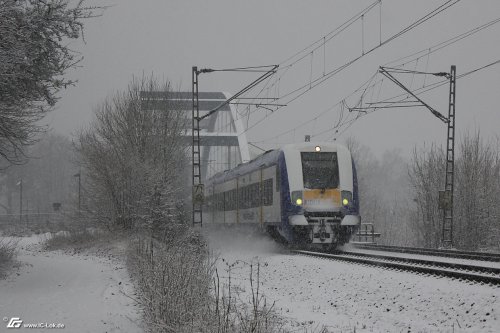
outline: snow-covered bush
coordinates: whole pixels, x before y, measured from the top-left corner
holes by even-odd
[[[139,236],[134,240],[128,252],[128,266],[138,290],[138,301],[142,305],[145,323],[151,332],[173,332],[177,333],[190,332],[224,333],[235,332],[241,333],[248,332],[262,333],[281,332],[281,318],[273,311],[273,304],[268,304],[265,299],[259,292],[259,267],[250,267],[250,280],[252,295],[250,302],[242,300],[231,284],[221,283],[215,268],[216,261],[209,253],[200,236],[192,231],[177,233],[176,240],[165,243],[146,236]]]
[[[16,254],[16,252],[17,242],[11,239],[8,239],[0,237],[0,276],[1,278],[3,274],[5,269],[9,263],[13,260]]]
[[[116,235],[108,232],[102,232],[98,230],[82,228],[74,228],[73,230],[67,231],[60,231],[49,235],[44,242],[44,249],[49,250],[56,250],[66,248],[88,248],[94,246],[99,242],[108,241]]]

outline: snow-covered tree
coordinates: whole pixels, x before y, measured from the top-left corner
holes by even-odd
[[[23,149],[34,142],[38,134],[46,129],[40,126],[38,121],[53,108],[57,100],[57,92],[74,82],[63,77],[66,71],[80,61],[81,57],[69,47],[69,40],[83,38],[83,20],[95,15],[96,7],[85,7],[82,0],[71,6],[71,0],[0,0],[0,156],[10,162],[18,162],[23,159]]]
[[[89,211],[96,221],[129,227],[140,224],[150,227],[170,219],[172,215],[178,215],[181,210],[178,209],[186,198],[185,193],[187,178],[186,149],[187,143],[182,137],[186,125],[185,112],[176,108],[175,93],[171,92],[168,84],[159,84],[153,79],[133,80],[125,92],[108,99],[95,110],[95,119],[89,127],[80,133],[77,146],[83,169],[82,176],[85,180],[87,189],[90,193]],[[143,95],[144,90],[157,92],[154,98]]]
[[[412,188],[413,200],[415,204],[413,208],[411,225],[415,233],[418,246],[433,248],[437,248],[441,245],[442,223],[442,212],[438,207],[438,199],[439,191],[444,188],[445,158],[443,149],[432,145],[429,150],[427,147],[420,150],[415,149],[410,163],[409,172],[410,181]]]
[[[500,146],[498,142],[482,140],[479,131],[473,134],[467,133],[461,136],[456,147],[454,194],[454,202],[453,241],[455,247],[462,249],[475,250],[483,248],[500,249],[500,207],[499,203],[500,191]],[[443,212],[438,207],[438,192],[444,188],[445,154],[442,148],[432,146],[431,149],[415,151],[409,172],[411,181],[415,206],[412,210],[412,225],[419,241],[419,246],[436,247],[441,246]]]

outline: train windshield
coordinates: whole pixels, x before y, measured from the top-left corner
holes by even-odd
[[[337,157],[337,153],[333,152],[302,152],[301,154],[303,175],[304,188],[311,189],[318,189],[337,188],[339,184],[339,174]]]

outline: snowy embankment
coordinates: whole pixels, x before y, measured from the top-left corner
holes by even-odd
[[[231,268],[231,284],[238,287],[244,300],[252,294],[249,282],[250,263],[255,274],[255,266],[260,262],[260,292],[266,295],[267,302],[275,302],[275,309],[287,319],[286,327],[294,331],[300,328],[317,331],[324,327],[331,332],[500,332],[500,288],[457,281],[446,278],[441,278],[329,260],[290,254],[280,246],[264,236],[257,237],[237,236],[227,231],[222,234],[210,232],[211,246],[220,253],[219,273],[227,279],[229,266],[233,264]]]
[[[12,270],[7,278],[0,281],[0,317],[4,320],[0,325],[0,332],[11,331],[6,328],[11,318],[16,317],[23,321],[23,325],[35,323],[63,324],[66,332],[142,332],[140,325],[140,312],[132,298],[134,290],[126,269],[125,264],[111,254],[94,255],[89,253],[81,254],[72,254],[60,251],[42,251],[40,243],[44,237],[34,236],[27,238],[21,238],[18,245],[17,267]],[[38,331],[21,327],[20,331]],[[41,328],[39,331],[48,331]]]

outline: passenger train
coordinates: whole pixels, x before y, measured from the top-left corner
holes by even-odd
[[[206,212],[203,219],[207,223],[236,224],[251,224],[258,225],[272,234],[283,239],[288,243],[302,247],[313,247],[334,248],[347,242],[360,224],[359,203],[356,170],[350,152],[345,146],[335,143],[315,143],[305,142],[283,146],[279,149],[268,151],[248,163],[241,164],[233,169],[216,174],[205,183],[205,194]]]

